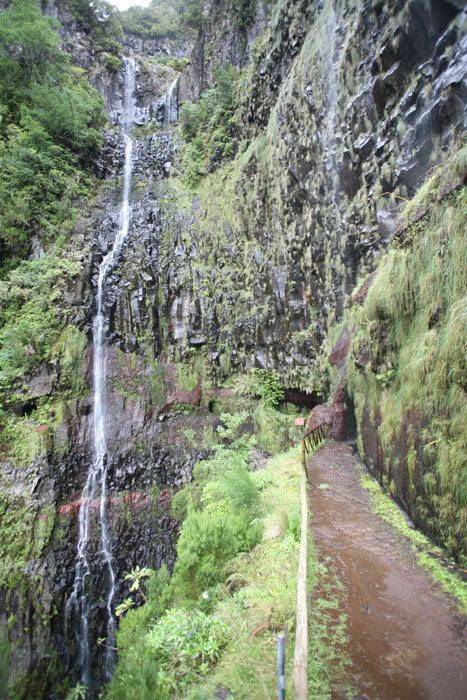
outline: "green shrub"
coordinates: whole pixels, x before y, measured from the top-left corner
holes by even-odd
[[[177,519],[179,522],[183,522],[187,516],[188,510],[193,504],[193,497],[192,493],[193,489],[193,485],[189,484],[175,494],[173,495],[171,503],[171,510],[173,517]]]
[[[42,15],[37,0],[13,0],[0,14],[0,99],[1,109],[0,134],[0,257],[27,257],[31,234],[40,234],[43,240],[56,237],[58,228],[70,220],[75,200],[89,192],[89,178],[83,172],[101,146],[101,129],[106,121],[103,98],[84,79],[81,71],[70,64],[69,56],[62,51],[58,22]]]
[[[219,166],[222,162],[232,157],[234,153],[233,136],[233,123],[234,97],[238,75],[234,67],[226,64],[217,69],[214,76],[215,84],[204,92],[197,103],[186,103],[182,110],[180,118],[180,127],[183,136],[187,142],[184,155],[186,176],[189,184],[194,186],[203,175]]]
[[[173,590],[167,569],[164,564],[157,573],[152,573],[146,581],[146,592],[147,602],[139,607],[131,609],[119,619],[119,628],[117,634],[117,644],[119,655],[119,661],[116,671],[109,688],[108,698],[123,700],[127,697],[149,700],[154,697],[155,688],[160,693],[157,697],[163,698],[168,697],[165,690],[157,686],[157,671],[152,656],[147,653],[146,635],[150,628],[157,622],[170,606],[173,596]]]
[[[111,54],[105,53],[104,58],[105,65],[108,71],[114,73],[120,70],[122,66],[122,61],[120,57]]]
[[[220,512],[212,509],[190,512],[183,525],[177,548],[178,557],[174,572],[174,583],[178,592],[184,597],[195,599],[205,590],[213,586],[222,579],[223,565],[240,551],[248,551],[261,540],[262,530],[259,524],[252,524],[244,514],[235,512],[231,507]]]
[[[255,432],[258,446],[261,450],[275,454],[279,453],[296,441],[295,428],[293,420],[290,416],[281,413],[273,408],[264,404],[264,401],[259,401],[253,415],[255,426]]]
[[[130,697],[140,700],[166,699],[173,696],[182,697],[187,686],[206,673],[219,658],[222,650],[228,640],[227,628],[224,624],[197,610],[190,612],[174,607],[166,613],[149,632],[144,633],[144,625],[139,624],[135,629],[135,636],[139,639],[132,639],[132,645],[124,649],[106,697],[112,700],[123,700]]]
[[[209,617],[204,613],[197,610],[190,612],[176,608],[170,610],[156,625],[147,637],[147,646],[159,668],[157,679],[161,686],[180,693],[186,686],[202,675],[206,674],[209,669],[220,657],[222,648],[226,645],[228,638],[227,628],[225,624]]]
[[[246,393],[254,396],[258,396],[262,399],[264,406],[271,408],[276,407],[278,403],[284,399],[285,393],[280,378],[274,371],[267,369],[254,369],[248,379]]]
[[[257,486],[251,476],[245,468],[237,468],[227,473],[222,480],[222,486],[226,497],[230,502],[234,509],[239,510],[244,510],[256,517],[259,506],[259,494]]]

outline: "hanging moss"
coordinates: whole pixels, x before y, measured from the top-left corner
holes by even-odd
[[[456,190],[466,155],[465,148],[456,153],[450,162],[430,179],[403,214],[401,233],[396,239],[386,259],[382,262],[362,307],[354,307],[348,320],[355,325],[355,334],[348,366],[348,382],[357,407],[357,420],[360,427],[360,445],[365,451],[365,410],[372,412],[371,422],[376,425],[379,444],[391,468],[383,458],[375,469],[385,470],[390,480],[390,492],[407,506],[413,518],[431,532],[451,551],[465,561],[467,534],[467,381],[465,346],[467,323],[465,221],[467,213],[467,191],[465,187]],[[396,454],[404,459],[395,472]],[[455,189],[453,194],[443,196],[445,189]],[[417,221],[409,225],[416,212]],[[367,357],[363,367],[361,357]]]

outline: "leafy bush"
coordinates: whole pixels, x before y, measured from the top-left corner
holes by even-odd
[[[122,648],[118,666],[109,688],[107,696],[110,700],[123,700],[127,698],[136,698],[140,700],[151,700],[156,697],[162,700],[173,696],[182,697],[187,686],[202,675],[206,674],[209,669],[218,659],[228,640],[227,628],[224,624],[197,610],[189,612],[174,607],[166,613],[149,632],[145,634],[145,627],[138,618],[137,611],[131,611],[124,620],[123,627],[131,614],[134,624],[131,639],[126,636],[125,641],[130,645]],[[123,637],[120,631],[118,635],[119,643]],[[147,605],[138,610],[144,611]]]
[[[231,507],[220,512],[210,509],[202,511],[191,511],[184,522],[177,548],[178,557],[174,571],[174,581],[177,591],[184,597],[195,599],[205,590],[216,584],[221,579],[224,564],[239,552],[248,551],[260,541],[262,533],[261,525],[251,523],[243,513],[236,513]]]
[[[149,630],[164,614],[172,602],[173,590],[167,569],[164,564],[157,573],[153,572],[146,580],[146,594],[147,602],[139,607],[128,610],[125,616],[120,617],[117,641],[119,660],[116,671],[109,688],[108,698],[125,700],[129,696],[139,700],[152,699],[157,688],[157,669],[151,655],[147,653],[146,635]],[[164,689],[159,688],[158,697],[164,698],[168,696]]]
[[[59,24],[54,20],[42,16],[37,0],[12,0],[11,4],[0,14],[0,102],[2,106],[0,126],[0,254],[24,256],[28,251],[30,235],[40,231],[43,238],[54,237],[59,226],[71,218],[74,200],[89,192],[89,183],[82,170],[99,149],[101,142],[100,129],[105,123],[102,98],[83,78],[82,71],[70,65],[68,56],[61,51],[61,39],[58,33]]]
[[[114,73],[118,71],[122,66],[122,61],[120,57],[107,53],[105,53],[104,56],[105,65],[108,71]]]
[[[163,687],[180,692],[191,682],[208,671],[210,666],[219,659],[222,649],[228,641],[228,634],[226,625],[219,621],[212,619],[202,612],[197,610],[188,613],[184,610],[175,608],[170,610],[156,625],[147,637],[148,648],[153,655],[158,666],[158,681]]]
[[[275,479],[273,474],[268,470],[264,469],[260,469],[260,470],[249,473],[253,482],[259,491],[261,491],[270,485],[275,484]]]
[[[246,375],[242,375],[237,381],[239,393],[246,396],[262,398],[263,405],[268,408],[274,408],[280,401],[284,400],[285,394],[280,378],[273,370],[267,369],[258,369],[256,368]]]

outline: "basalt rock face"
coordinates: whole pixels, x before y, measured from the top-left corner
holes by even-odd
[[[242,139],[232,173],[221,170],[205,180],[196,197],[184,207],[163,204],[162,303],[159,313],[164,348],[202,348],[213,372],[221,375],[254,366],[275,368],[288,386],[310,391],[322,389],[328,328],[342,317],[347,296],[358,278],[372,269],[379,251],[387,246],[393,235],[395,218],[403,200],[411,196],[456,134],[465,129],[466,15],[452,2],[347,3],[326,1],[315,3],[283,3],[275,8],[264,35],[258,40],[248,69],[241,79],[237,138]],[[188,80],[202,88],[208,80],[202,48],[207,37],[219,37],[212,56],[224,57],[223,51],[234,50],[230,34],[224,42],[215,31],[228,15],[227,7],[220,2],[194,50]],[[233,63],[241,66],[244,54],[237,51]]]
[[[226,63],[241,69],[250,63],[255,42],[265,31],[273,5],[263,0],[249,0],[238,5],[230,0],[216,0],[205,7],[205,27],[199,34],[192,51],[190,59],[190,69],[182,75],[181,90],[183,100],[197,100],[203,91],[215,82],[215,69]]]
[[[76,222],[73,234],[77,252],[74,260],[80,273],[63,282],[60,299],[66,321],[75,331],[76,355],[73,364],[78,389],[70,390],[67,372],[60,349],[53,364],[44,365],[35,377],[25,377],[18,411],[30,411],[47,398],[52,408],[41,423],[30,421],[29,434],[22,437],[29,452],[1,465],[1,499],[2,527],[10,538],[13,566],[2,569],[0,622],[11,643],[10,681],[17,686],[17,697],[48,697],[53,683],[65,673],[72,682],[76,675],[71,630],[76,621],[65,612],[74,581],[80,497],[93,456],[92,389],[92,335],[98,267],[119,231],[124,143],[117,127],[122,109],[122,76],[102,71],[102,91],[107,100],[110,121],[96,170],[103,183],[91,208]],[[159,354],[157,289],[161,220],[158,194],[175,158],[172,135],[158,133],[135,139],[134,177],[146,182],[145,190],[136,187],[132,205],[131,234],[124,246],[117,266],[110,272],[104,302],[108,348],[107,356],[106,431],[108,450],[108,511],[116,583],[116,605],[129,595],[124,575],[137,565],[157,569],[164,563],[172,571],[179,525],[170,514],[170,495],[190,480],[193,465],[209,452],[185,438],[184,431],[199,435],[206,426],[212,431],[219,422],[214,415],[199,419],[182,412],[200,406],[199,380],[184,376],[176,366],[153,360]],[[137,84],[137,129],[155,118],[148,107],[162,103],[161,124],[164,120],[164,96],[171,73],[164,82],[156,84],[149,70]],[[105,613],[99,600],[91,601],[92,639],[105,636]],[[98,557],[97,503],[91,505],[91,529],[97,536],[89,551],[90,561]],[[104,588],[104,571],[91,582],[96,591]],[[92,646],[93,666],[100,667],[99,650],[94,642]]]

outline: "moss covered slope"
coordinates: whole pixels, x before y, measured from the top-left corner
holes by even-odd
[[[407,509],[414,521],[425,528],[465,562],[467,554],[467,409],[466,358],[467,316],[467,258],[465,228],[467,209],[467,192],[464,184],[467,152],[465,146],[428,181],[406,208],[390,251],[382,261],[362,306],[354,305],[350,315],[355,334],[348,363],[348,384],[355,401],[361,451],[381,480]]]

